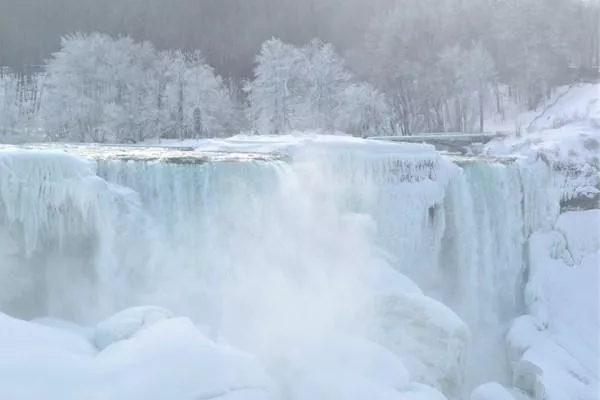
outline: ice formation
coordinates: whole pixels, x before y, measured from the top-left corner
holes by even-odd
[[[214,159],[177,153],[183,162],[147,157],[111,157],[107,149],[71,148],[64,150],[0,149],[0,280],[9,283],[0,294],[0,310],[21,318],[37,318],[34,325],[2,315],[1,325],[25,332],[18,344],[10,333],[2,343],[2,372],[21,351],[27,355],[10,376],[16,381],[0,387],[2,398],[35,398],[38,389],[62,399],[79,398],[92,388],[106,398],[148,399],[179,398],[324,400],[329,399],[466,399],[473,388],[490,381],[520,386],[534,396],[549,384],[538,376],[544,365],[534,344],[549,303],[539,301],[544,285],[536,278],[547,232],[556,229],[560,237],[573,237],[573,225],[558,219],[560,190],[553,185],[553,171],[542,159],[509,163],[466,163],[459,167],[427,146],[390,144],[346,138],[305,136],[286,138],[245,138],[197,143],[197,151],[216,152]],[[587,254],[596,244],[568,239],[577,263],[591,262]],[[23,386],[23,377],[42,377],[40,389]],[[270,154],[266,157],[223,157],[224,152]],[[82,385],[68,385],[67,376],[76,369]],[[482,397],[497,389],[479,389],[472,395]],[[144,303],[167,308],[141,307],[118,311]],[[51,360],[64,367],[57,371],[47,365]],[[76,321],[84,328],[60,320]]]
[[[10,277],[11,284],[3,289],[1,294],[3,310],[23,316],[56,315],[77,319],[87,317],[90,321],[127,303],[131,299],[119,298],[114,291],[110,293],[101,291],[121,285],[121,294],[126,295],[125,288],[150,265],[150,253],[142,250],[151,243],[151,228],[136,194],[129,189],[109,183],[97,176],[94,162],[57,151],[44,152],[33,150],[3,149],[0,154],[0,236],[3,240],[0,255],[2,276]]]

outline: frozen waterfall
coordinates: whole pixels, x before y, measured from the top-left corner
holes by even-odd
[[[90,327],[127,307],[155,304],[192,320],[196,328],[182,320],[143,333],[147,346],[168,339],[168,333],[198,329],[184,340],[199,340],[218,357],[231,349],[244,353],[245,367],[256,361],[265,372],[224,386],[257,389],[263,394],[222,394],[202,389],[202,378],[179,398],[195,398],[189,393],[204,393],[220,399],[444,399],[466,399],[473,388],[490,380],[511,385],[511,369],[506,354],[505,335],[514,319],[525,313],[524,290],[528,277],[527,245],[529,234],[557,218],[559,201],[552,188],[550,169],[541,161],[523,167],[519,162],[463,161],[458,165],[427,146],[322,139],[268,146],[269,157],[243,157],[246,151],[261,152],[251,145],[226,150],[243,155],[234,159],[206,151],[202,158],[143,159],[144,149],[118,150],[90,148],[52,149],[0,148],[0,311],[22,319],[48,317]],[[87,360],[85,371],[99,385],[112,364],[98,366]],[[134,343],[93,350],[101,355],[132,347]],[[61,398],[75,398],[85,392],[61,392]],[[178,391],[188,386],[175,379]]]

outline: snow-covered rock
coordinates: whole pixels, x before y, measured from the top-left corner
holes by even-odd
[[[517,400],[508,390],[498,383],[494,382],[490,382],[479,386],[471,393],[470,400]]]
[[[190,320],[182,318],[161,319],[139,331],[128,339],[115,342],[103,351],[96,353],[94,346],[82,337],[64,329],[57,329],[40,324],[22,321],[0,314],[0,398],[15,400],[43,399],[56,400],[104,399],[125,400],[204,399],[233,400],[273,400],[278,398],[276,386],[257,361],[242,352],[223,346],[216,345],[201,335]]]
[[[401,357],[414,381],[424,383],[439,389],[450,398],[455,398],[460,395],[463,387],[467,353],[470,340],[470,333],[468,327],[455,313],[438,301],[418,293],[398,293],[381,297],[378,304],[377,327],[377,340]]]
[[[137,307],[124,310],[99,323],[95,328],[93,332],[93,343],[100,351],[116,342],[130,338],[140,331],[149,327],[159,321],[175,317],[172,313],[164,308],[151,306]]]
[[[556,229],[564,235],[568,246],[568,250],[575,263],[580,264],[585,256],[593,254],[600,250],[600,209],[575,212],[567,212],[560,215],[556,224]]]
[[[138,332],[133,339],[115,343],[97,356],[100,372],[104,372],[105,385],[110,386],[115,394],[114,399],[166,399],[170,398],[193,399],[219,399],[237,392],[252,393],[243,399],[254,400],[275,399],[275,385],[258,362],[246,354],[228,347],[216,345],[201,335],[189,319],[181,318],[171,318],[162,320]]]
[[[537,327],[531,316],[532,315],[524,315],[515,319],[506,337],[507,345],[507,350],[509,361],[514,364],[518,362],[527,350],[529,348],[538,340],[542,337],[542,329]]]

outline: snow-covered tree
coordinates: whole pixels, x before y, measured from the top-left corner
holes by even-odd
[[[203,60],[199,53],[185,54],[180,51],[157,53],[149,43],[137,43],[127,37],[115,39],[109,36],[95,33],[90,35],[76,34],[63,38],[61,50],[48,62],[45,89],[45,97],[40,116],[50,136],[56,139],[83,141],[137,142],[150,137],[166,136],[179,138],[223,135],[236,129],[235,107],[223,82]]]
[[[184,93],[184,119],[195,137],[220,136],[232,135],[238,129],[237,123],[236,109],[229,92],[221,77],[215,74],[214,69],[206,64],[199,53],[196,53],[188,59],[186,75],[186,83]]]
[[[223,136],[234,133],[238,128],[237,123],[239,119],[236,114],[237,110],[223,81],[205,61],[198,51],[187,55],[179,51],[162,53],[159,62],[162,76],[160,80],[164,88],[160,95],[160,107],[161,123],[164,135],[178,138]]]
[[[272,39],[264,43],[260,54],[257,59],[254,81],[248,84],[246,89],[249,93],[250,105],[250,117],[259,132],[269,134],[280,134],[291,130],[350,131],[355,134],[370,134],[375,131],[382,132],[384,126],[389,126],[389,111],[384,96],[369,85],[355,82],[352,76],[346,68],[343,59],[336,54],[332,45],[315,40],[301,48],[283,43],[277,39]]]
[[[184,90],[186,83],[187,64],[185,55],[180,51],[170,51],[161,53],[157,62],[157,67],[159,71],[159,85],[158,102],[160,119],[159,124],[161,137],[179,138],[182,139],[187,136],[186,129],[184,107]]]
[[[113,59],[109,61],[114,67],[116,73],[121,74],[117,76],[117,97],[114,104],[120,113],[115,120],[111,129],[116,140],[120,142],[129,141],[137,142],[156,135],[155,127],[153,123],[154,116],[157,112],[157,105],[155,101],[157,89],[157,76],[154,66],[156,55],[154,48],[148,43],[134,43],[130,38],[115,41],[112,55]]]
[[[303,90],[301,98],[296,107],[296,120],[295,129],[315,129],[329,131],[335,128],[336,113],[342,105],[346,88],[350,85],[351,75],[347,70],[342,59],[335,52],[332,45],[317,40],[313,40],[301,50],[304,56],[304,67],[300,70]]]
[[[107,141],[140,140],[150,135],[151,115],[156,111],[152,102],[154,87],[152,70],[154,55],[154,50],[150,44],[138,44],[129,38],[114,39],[107,35],[95,34],[88,35],[76,34],[63,38],[61,50],[53,55],[47,66],[47,74],[44,93],[45,98],[40,111],[40,116],[50,136],[59,139],[102,142]]]
[[[250,107],[249,112],[249,118],[253,123],[258,132],[266,134],[282,134],[292,129],[292,121],[298,102],[301,98],[303,92],[302,67],[305,61],[302,51],[294,46],[286,44],[277,39],[270,39],[263,43],[260,53],[256,58],[255,79],[247,85],[245,89],[249,94]]]
[[[36,134],[36,118],[41,94],[40,91],[40,83],[44,77],[38,73],[31,74],[17,73],[7,68],[0,68],[0,135],[5,136],[0,140],[17,141],[30,139],[32,134]]]
[[[353,83],[346,87],[341,95],[339,108],[335,112],[336,121],[335,122],[336,130],[359,136],[381,136],[390,135],[394,132],[392,128],[393,120],[390,108],[383,94],[367,83]]]
[[[18,97],[18,83],[15,75],[11,73],[7,68],[3,70],[0,70],[0,133],[7,134],[15,131],[19,120]]]

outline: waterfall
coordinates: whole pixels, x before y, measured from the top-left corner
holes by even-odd
[[[473,332],[470,361],[471,385],[494,380],[507,384],[510,379],[504,348],[504,336],[513,319],[525,311],[522,301],[525,267],[522,256],[524,241],[523,231],[522,198],[518,166],[510,165],[477,163],[464,166],[462,172],[452,183],[445,203],[447,219],[440,256],[444,279],[447,284],[441,290],[441,300],[452,307],[467,323]]]
[[[112,159],[74,156],[61,151],[0,149],[0,280],[12,282],[0,295],[0,310],[24,318],[48,315],[88,324],[132,305],[156,304],[189,317],[214,340],[223,340],[256,356],[275,374],[293,347],[341,334],[361,337],[385,346],[404,362],[413,380],[438,388],[449,398],[460,398],[476,385],[492,380],[510,383],[510,367],[506,361],[504,337],[511,321],[524,312],[523,294],[527,272],[526,244],[530,233],[547,225],[558,212],[554,197],[546,195],[552,173],[543,162],[529,165],[478,162],[456,165],[426,145],[305,143],[288,150],[283,157],[231,161],[220,159],[184,163]]]

